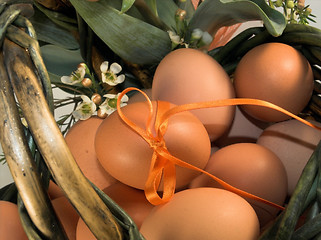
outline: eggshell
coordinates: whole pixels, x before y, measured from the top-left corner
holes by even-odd
[[[182,48],[173,51],[164,57],[156,69],[153,80],[152,89],[152,96],[153,100],[159,100],[168,101],[177,105],[223,99],[233,98],[235,95],[233,86],[229,77],[223,68],[210,56],[199,50],[187,48]],[[191,112],[197,116],[204,125],[207,130],[211,140],[215,140],[227,130],[231,124],[234,116],[235,106],[222,107],[192,110]]]
[[[79,218],[76,229],[76,240],[95,240],[97,239],[94,235],[90,230],[84,221],[80,218]]]
[[[285,169],[279,158],[271,151],[263,146],[252,143],[237,143],[220,149],[213,154],[210,159],[207,168],[208,172],[235,187],[280,205],[283,205],[287,194],[287,178]],[[260,221],[260,225],[263,226],[275,217],[279,211],[278,209],[257,201],[249,199],[247,199],[255,210]],[[190,186],[191,188],[200,187],[221,187],[216,181],[204,174],[193,181]]]
[[[142,102],[146,101],[146,99],[144,95],[139,92],[136,92],[134,95],[129,98],[128,103],[129,104],[136,102]],[[149,89],[142,89],[143,92],[147,94],[147,95],[151,100],[152,96],[151,98],[152,93],[152,89],[151,88]]]
[[[103,119],[99,118],[95,116],[93,116],[87,120],[81,120],[77,122],[70,128],[65,137],[65,140],[67,144],[77,163],[85,176],[99,188],[102,189],[107,187],[116,182],[116,180],[107,172],[106,172],[97,159],[95,151],[94,142],[96,132]]]
[[[288,195],[292,195],[299,178],[304,167],[321,139],[321,131],[318,130],[304,124],[296,120],[292,119],[274,124],[264,130],[264,131],[258,139],[257,143],[271,150],[278,156],[285,166],[288,178]],[[320,127],[321,127],[321,123],[314,121],[310,122]]]
[[[144,191],[131,187],[120,182],[118,182],[102,190],[126,212],[134,222],[139,229],[143,221],[146,217],[151,211],[155,206],[149,203],[145,196]],[[96,239],[90,230],[82,219],[80,218],[77,225],[76,236],[76,240],[92,240]]]
[[[142,190],[131,187],[120,182],[119,182],[110,186],[103,191],[122,208],[132,219],[135,223],[139,229],[143,221],[153,208],[154,206],[146,199],[144,191]]]
[[[106,118],[100,126],[96,134],[95,145],[97,156],[102,165],[112,176],[125,184],[143,190],[149,173],[153,150],[145,140],[123,122],[116,111],[112,114]],[[189,112],[183,112],[170,117],[168,123],[168,127],[166,132],[164,138],[168,151],[174,156],[182,160],[200,168],[204,168],[209,158],[211,149],[209,137],[202,123],[193,115]],[[137,102],[123,107],[122,110],[126,117],[145,130],[149,108],[147,102]],[[177,188],[187,185],[191,180],[200,174],[196,171],[176,166]],[[157,109],[157,102],[153,102],[154,109]],[[152,126],[155,120],[153,116]]]
[[[240,61],[236,69],[234,79],[234,84],[237,97],[244,98],[252,98],[264,100],[271,102],[295,114],[300,113],[308,103],[312,95],[314,80],[312,70],[310,65],[306,58],[301,53],[291,46],[281,43],[266,43],[258,46],[247,52]],[[258,119],[269,122],[276,122],[290,119],[291,117],[275,110],[257,106],[245,105],[241,107],[250,115]]]
[[[195,178],[188,184],[187,188],[194,188],[191,186],[199,186],[198,183],[200,181],[204,181],[202,180],[203,178],[203,174],[200,175]],[[211,158],[209,158],[209,160],[207,164],[204,169],[206,171],[208,171],[211,167],[213,159]],[[218,146],[212,145],[211,148],[211,155],[213,154],[221,148],[216,147]]]
[[[65,196],[63,192],[57,184],[56,184],[51,180],[50,179],[48,190],[48,194],[51,200],[53,200],[59,197]]]
[[[19,215],[18,210],[18,208],[16,204],[6,201],[0,200],[0,232],[1,236],[0,239],[7,240],[28,240],[28,238],[22,226]]]
[[[215,141],[215,144],[221,148],[225,146],[237,143],[242,143],[246,142],[251,143],[255,143],[263,131],[268,125],[268,124],[253,118],[240,109],[237,105],[234,119],[231,126],[220,138]]]
[[[244,199],[233,193],[222,189],[212,188],[198,188],[181,191],[175,194],[171,201],[163,205],[157,206],[152,210],[150,214],[143,223],[140,230],[144,237],[149,240],[166,240],[170,239],[181,240],[192,240],[196,239],[209,240],[253,240],[258,238],[259,232],[259,223],[254,210]]]
[[[76,229],[79,218],[79,216],[77,212],[73,207],[66,197],[63,196],[52,200],[52,205],[67,235],[69,240],[75,240],[76,238]]]

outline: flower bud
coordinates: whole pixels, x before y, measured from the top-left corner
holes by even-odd
[[[181,21],[185,19],[186,15],[186,11],[182,9],[177,9],[176,13],[175,14],[177,18],[177,20]]]
[[[276,7],[281,7],[283,3],[283,0],[276,0],[274,4]]]
[[[84,78],[81,82],[81,84],[85,87],[89,88],[92,84],[92,80],[89,78]]]
[[[92,101],[97,105],[101,103],[102,98],[100,94],[96,93],[94,93],[91,98]]]
[[[103,110],[99,109],[97,111],[97,115],[98,117],[103,119],[107,117],[107,113],[102,111]]]
[[[312,9],[310,8],[306,8],[305,12],[304,10],[304,15],[307,16],[308,16],[312,13]]]
[[[298,0],[297,2],[297,6],[299,10],[303,10],[305,6],[305,0]]]
[[[287,8],[294,8],[294,2],[292,0],[288,0],[287,3]]]
[[[79,63],[77,68],[79,68],[86,69],[87,67],[88,66],[84,63],[80,63],[80,65]]]

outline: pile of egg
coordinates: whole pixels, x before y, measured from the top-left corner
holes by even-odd
[[[104,120],[93,118],[88,120],[86,129],[90,128],[90,121],[97,121],[93,131],[95,135],[88,138],[84,136],[75,136],[69,139],[72,129],[66,137],[67,143],[74,142],[73,138],[78,139],[88,139],[87,145],[93,146],[90,152],[98,159],[96,163],[107,173],[116,181],[99,186],[121,206],[133,219],[147,240],[160,239],[257,239],[261,230],[280,213],[279,209],[254,200],[246,199],[224,189],[216,182],[208,176],[197,171],[176,166],[176,193],[168,203],[154,206],[147,201],[143,190],[148,176],[153,151],[145,140],[122,121],[116,111]],[[282,113],[261,107],[243,105],[206,108],[178,113],[170,117],[164,139],[168,150],[173,156],[204,170],[235,187],[282,206],[291,195],[302,170],[321,137],[321,132],[306,125]],[[144,90],[152,101],[155,110],[159,101],[169,102],[171,107],[179,105],[235,98],[253,98],[269,101],[295,114],[299,114],[307,104],[313,92],[313,78],[311,67],[301,54],[287,45],[275,43],[277,47],[290,51],[292,59],[306,63],[302,73],[297,70],[292,76],[284,71],[286,81],[279,76],[277,80],[273,80],[273,74],[266,70],[266,60],[252,59],[251,54],[258,58],[261,54],[250,52],[240,62],[232,80],[215,60],[203,52],[193,49],[178,49],[165,56],[158,66],[154,75],[152,88]],[[149,111],[149,106],[142,94],[138,93],[131,97],[127,106],[122,108],[123,114],[141,128],[145,129]],[[260,80],[255,79],[255,69],[262,72]],[[263,92],[275,93],[275,97],[265,96]],[[80,219],[77,230],[85,226]],[[278,50],[282,56],[290,54]],[[76,239],[81,239],[82,234],[78,234]],[[152,129],[156,117],[153,115]],[[269,48],[268,44],[260,47]],[[260,67],[259,61],[265,62]],[[259,52],[269,52],[258,49]],[[78,146],[74,151],[80,151]],[[273,81],[279,81],[273,85]]]
[[[223,188],[211,178],[197,171],[176,166],[176,192],[169,202],[155,206],[148,202],[144,193],[144,187],[149,171],[153,151],[145,140],[124,123],[116,111],[103,120],[93,116],[88,120],[77,122],[66,135],[66,141],[78,164],[87,178],[100,188],[130,215],[147,240],[162,239],[257,239],[261,229],[279,214],[280,210],[260,202],[244,198]],[[164,137],[167,149],[173,156],[204,170],[235,187],[282,206],[286,203],[286,199],[290,197],[303,168],[321,138],[321,132],[274,110],[251,106],[225,106],[200,109],[182,112],[170,117]],[[234,98],[258,98],[269,101],[296,114],[303,110],[312,95],[313,87],[313,77],[311,68],[307,62],[304,74],[295,73],[299,78],[291,81],[291,76],[285,72],[286,82],[279,78],[276,84],[271,84],[274,80],[267,78],[268,82],[264,82],[264,77],[274,75],[266,70],[266,60],[262,66],[260,79],[255,79],[254,69],[259,68],[259,60],[255,60],[255,64],[245,57],[241,61],[232,80],[215,60],[203,52],[193,49],[178,49],[165,56],[157,68],[154,76],[152,89],[145,90],[157,111],[158,100],[169,102],[171,107],[183,104]],[[92,234],[52,181],[49,193],[70,239],[95,239]],[[146,99],[138,92],[130,98],[128,105],[122,108],[122,112],[139,127],[145,130],[149,109]],[[295,49],[288,49],[301,61],[306,61]],[[263,92],[274,93],[275,97],[265,96]],[[271,86],[275,87],[271,90],[267,90]],[[65,209],[69,207],[71,214]]]

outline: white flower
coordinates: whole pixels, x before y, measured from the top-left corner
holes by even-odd
[[[81,82],[84,78],[86,71],[86,65],[82,63],[78,65],[78,69],[75,71],[69,76],[62,76],[61,79],[62,83],[70,85],[73,85]]]
[[[169,30],[170,31],[167,31],[168,34],[172,43],[172,49],[174,49],[177,45],[182,44],[180,45],[184,44],[184,39],[182,38],[174,32]]]
[[[102,113],[104,114],[105,112],[108,116],[109,115],[114,112],[117,108],[117,100],[120,94],[119,92],[117,95],[113,94],[106,94],[103,96],[107,98],[106,99],[99,107],[100,108]],[[126,106],[129,99],[127,95],[126,94],[122,97],[120,107]]]
[[[182,43],[184,40],[178,35],[174,32],[172,31],[167,31],[172,42],[173,43],[177,45]]]
[[[102,80],[105,84],[106,83],[111,86],[114,86],[118,84],[123,82],[125,80],[125,76],[126,75],[122,74],[118,76],[117,75],[122,69],[122,67],[117,63],[112,63],[109,68],[109,62],[107,61],[105,61],[101,64],[100,69],[102,73]]]
[[[89,97],[85,95],[81,95],[83,102],[77,106],[76,110],[73,113],[73,115],[76,120],[85,120],[91,117],[96,110],[96,105]]]

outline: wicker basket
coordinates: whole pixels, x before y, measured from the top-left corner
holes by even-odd
[[[32,25],[25,16],[31,14],[25,1],[17,4],[2,4],[4,10],[0,18],[3,28],[3,41],[0,57],[0,119],[1,125],[0,132],[1,142],[14,182],[0,190],[1,199],[17,202],[24,229],[30,239],[68,239],[54,211],[47,194],[49,180],[51,175],[94,234],[99,239],[143,239],[132,219],[115,203],[105,194],[86,179],[75,162],[66,144],[53,116],[53,98],[49,76],[41,56],[38,42]],[[286,210],[281,213],[272,225],[265,230],[260,239],[321,239],[321,217],[319,210],[315,211],[313,206],[320,204],[320,191],[321,185],[320,176],[321,142],[311,157],[304,170],[293,195],[287,204]],[[301,114],[320,120],[320,101],[317,95],[321,93],[321,85],[316,82],[315,93],[307,110]],[[312,206],[311,218],[306,221],[304,225],[296,230],[296,225],[299,218],[306,209]],[[20,109],[27,122],[28,127],[22,125],[20,117]],[[314,68],[316,79],[320,77],[320,68]],[[321,65],[321,59],[313,58],[313,64]],[[220,57],[225,61],[227,56],[223,49]],[[260,40],[256,43],[270,41],[271,36]],[[19,103],[19,109],[16,103],[16,98]],[[244,51],[249,50],[244,46]],[[282,41],[282,35],[279,40]]]

